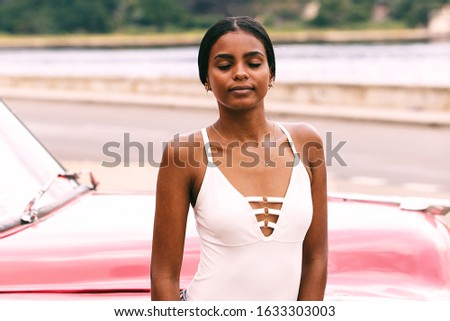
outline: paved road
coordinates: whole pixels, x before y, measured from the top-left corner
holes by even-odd
[[[140,189],[154,189],[157,168],[147,163],[159,161],[163,144],[175,134],[189,132],[207,125],[216,119],[217,111],[134,107],[122,105],[51,102],[8,99],[6,102],[31,129],[57,158],[70,168],[91,167],[101,178],[104,188],[122,187]],[[306,121],[314,125],[322,134],[331,156],[332,149],[341,144],[338,154],[341,159],[341,165],[335,157],[328,166],[330,190],[336,192],[348,192],[450,198],[450,128],[402,125],[385,123],[319,119],[289,116],[271,115],[272,119],[282,121]],[[109,149],[116,152],[124,159],[126,152],[123,148],[127,134],[130,141],[139,142],[144,146],[143,152],[145,167],[139,167],[137,147],[130,147],[130,167],[125,167],[123,161],[120,167],[112,168],[101,166],[103,161],[110,163],[115,159],[104,154],[103,146],[109,142],[121,143],[119,149]]]

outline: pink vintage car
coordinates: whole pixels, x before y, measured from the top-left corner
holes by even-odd
[[[29,132],[4,104],[0,102],[0,274],[0,298],[55,297],[68,298],[92,296],[117,296],[128,298],[149,296],[150,288],[149,272],[154,204],[154,195],[122,193],[101,193],[95,191],[96,182],[91,175],[88,184],[78,183],[78,174],[69,174]],[[439,215],[449,211],[448,203],[438,201],[416,200],[407,204],[404,199],[329,195],[329,271],[326,300],[390,298],[429,300],[450,300],[450,231]],[[187,286],[196,270],[199,257],[198,237],[190,214],[181,280],[181,287]]]

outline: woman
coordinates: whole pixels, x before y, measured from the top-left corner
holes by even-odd
[[[326,170],[321,139],[311,126],[301,123],[283,125],[270,121],[265,114],[264,99],[275,78],[275,57],[271,40],[262,26],[254,19],[247,17],[231,17],[219,21],[207,31],[200,45],[198,60],[200,78],[207,91],[212,91],[217,100],[220,117],[213,125],[169,143],[165,150],[158,177],[151,268],[151,292],[153,300],[180,300],[179,279],[182,260],[188,207],[193,206],[201,244],[201,257],[197,273],[181,298],[189,300],[322,300],[326,284],[327,264],[327,211]]]

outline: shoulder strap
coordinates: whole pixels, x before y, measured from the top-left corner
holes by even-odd
[[[286,136],[287,136],[289,144],[293,153],[295,158],[298,158],[299,155],[298,154],[291,136],[290,134],[284,126],[277,122],[276,123],[281,129]]]
[[[207,133],[206,128],[202,128],[201,132],[206,155],[208,160],[208,164],[210,165],[214,164],[210,146],[209,138]]]

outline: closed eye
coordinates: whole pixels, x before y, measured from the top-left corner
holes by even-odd
[[[261,66],[261,63],[249,63],[248,65],[253,68],[257,68],[257,67]]]
[[[218,69],[223,70],[227,70],[232,66],[229,64],[225,65],[221,65],[217,66]]]

